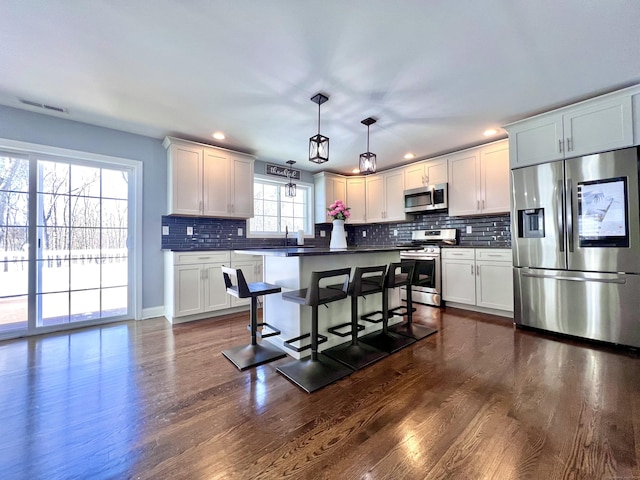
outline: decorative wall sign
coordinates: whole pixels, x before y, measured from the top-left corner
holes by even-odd
[[[264,172],[268,175],[283,177],[287,178],[290,173],[290,178],[296,180],[301,180],[301,171],[296,169],[288,168],[290,167],[267,163],[265,168],[266,172]]]

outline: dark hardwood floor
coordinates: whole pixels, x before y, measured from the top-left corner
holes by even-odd
[[[640,479],[640,360],[635,352],[558,339],[528,331],[514,330],[509,320],[454,309],[442,310],[419,307],[420,321],[439,327],[439,332],[312,395],[305,393],[274,371],[287,358],[241,373],[219,353],[225,347],[248,342],[247,314],[174,326],[159,318],[0,343],[0,479],[288,479]]]

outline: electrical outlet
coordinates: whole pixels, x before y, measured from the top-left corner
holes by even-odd
[[[398,233],[398,231],[399,230],[395,229],[393,231],[393,236],[396,237],[397,237]]]
[[[473,226],[470,225],[466,226],[466,232],[467,234],[471,234],[472,232],[472,227]]]
[[[324,237],[322,238],[326,237],[326,232],[325,230],[321,230],[320,233],[320,237]]]
[[[189,236],[193,235],[193,227],[189,226],[187,227],[186,228],[186,234]]]
[[[367,232],[366,231],[362,231],[362,236],[363,238],[367,236]]]
[[[243,230],[242,228],[238,228],[237,231],[237,236],[241,237],[242,235],[243,237]]]
[[[164,236],[169,235],[169,226],[162,226],[162,235]]]

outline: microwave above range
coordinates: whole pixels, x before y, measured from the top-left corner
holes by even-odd
[[[417,213],[426,212],[434,210],[443,210],[448,208],[447,183],[429,185],[428,187],[421,187],[404,191],[404,205],[405,213]]]

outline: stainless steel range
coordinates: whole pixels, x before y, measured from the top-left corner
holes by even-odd
[[[442,302],[441,295],[442,290],[440,256],[440,245],[457,245],[457,229],[442,229],[438,230],[421,230],[412,232],[412,242],[402,246],[414,246],[414,249],[402,251],[400,255],[402,259],[416,259],[416,267],[412,284],[412,301],[418,303],[435,306],[441,306]],[[402,300],[406,300],[406,288],[402,287],[400,294]]]

